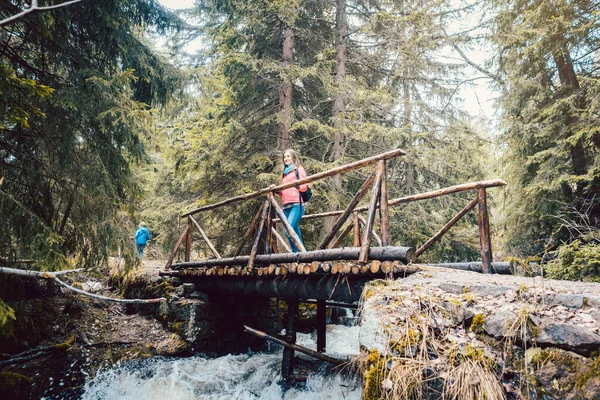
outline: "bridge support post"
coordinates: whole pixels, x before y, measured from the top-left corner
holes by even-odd
[[[296,344],[296,318],[298,311],[299,300],[295,299],[291,299],[287,301],[288,307],[288,311],[286,329],[286,342],[293,344]],[[282,372],[282,377],[285,381],[289,381],[293,373],[294,363],[294,349],[285,347],[283,351],[282,365],[281,374]]]
[[[486,188],[478,188],[478,208],[479,214],[478,214],[480,241],[481,255],[482,269],[483,273],[491,273],[492,252],[489,228],[489,219],[487,207],[486,192]]]
[[[190,218],[189,216],[188,219],[188,226],[186,232],[185,254],[184,261],[189,262],[191,258],[192,239],[192,235],[193,223]]]
[[[317,300],[317,351],[323,353],[326,351],[326,300]]]

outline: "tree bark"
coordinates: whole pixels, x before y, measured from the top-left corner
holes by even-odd
[[[292,85],[291,78],[288,73],[289,71],[289,66],[293,63],[294,35],[293,30],[291,26],[286,25],[283,29],[283,39],[282,54],[284,74],[280,95],[279,137],[278,149],[283,150],[290,148],[290,140],[289,131],[292,119]]]

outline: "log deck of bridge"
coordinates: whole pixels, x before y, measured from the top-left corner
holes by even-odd
[[[299,347],[295,343],[295,321],[299,302],[314,299],[317,304],[317,352],[325,352],[325,309],[329,300],[347,304],[359,301],[364,285],[370,280],[391,277],[403,277],[417,271],[418,267],[410,264],[439,240],[459,220],[477,206],[481,256],[481,271],[485,273],[502,272],[493,266],[486,195],[487,188],[507,185],[500,179],[467,183],[410,196],[388,200],[388,188],[386,162],[406,153],[397,149],[329,170],[296,181],[267,188],[194,209],[181,215],[187,219],[187,224],[171,253],[162,275],[170,276],[193,282],[198,290],[207,293],[265,297],[283,299],[288,302],[287,336],[282,365],[282,377],[289,380],[293,370],[293,351]],[[302,216],[302,220],[327,217],[337,217],[333,225],[313,251],[308,251],[287,221],[281,208],[274,198],[273,193],[295,186],[312,182],[374,164],[376,168],[363,184],[344,210]],[[434,235],[417,249],[391,245],[389,207],[472,190],[478,194]],[[237,202],[249,200],[264,195],[266,199],[252,220],[237,250],[232,257],[223,258],[202,228],[201,221],[195,218],[196,214]],[[215,258],[198,261],[191,261],[192,233],[198,231]],[[275,228],[278,223],[301,252],[291,253],[288,246]],[[185,242],[184,262],[173,263],[178,249]],[[239,256],[246,243],[254,234],[254,239],[248,256]],[[354,247],[338,247],[352,231]],[[368,192],[371,187],[368,205],[359,206],[359,202]],[[247,327],[247,331],[267,339],[272,337]],[[379,211],[379,235],[375,230],[375,212]],[[371,247],[371,240],[378,242],[378,247]],[[259,247],[265,249],[265,254],[259,254]],[[281,253],[279,249],[285,249],[288,253]],[[366,218],[360,214],[366,211]]]

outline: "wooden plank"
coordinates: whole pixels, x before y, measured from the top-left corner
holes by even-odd
[[[396,149],[371,157],[367,158],[345,165],[306,177],[306,178],[288,183],[261,189],[255,192],[238,196],[224,200],[220,202],[197,208],[186,213],[182,214],[182,218],[199,212],[213,209],[236,202],[255,198],[265,194],[283,190],[288,188],[310,183],[324,178],[364,167],[374,164],[381,159],[392,159],[406,154],[402,149]]]
[[[208,237],[200,226],[196,219],[193,218],[193,216],[189,216],[189,217],[192,222],[196,227],[204,240],[213,254],[216,258],[222,258],[216,249],[210,241]]]

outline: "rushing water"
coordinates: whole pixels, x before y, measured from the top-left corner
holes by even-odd
[[[236,355],[228,355],[217,358],[194,357],[175,359],[156,358],[128,363],[102,372],[86,383],[83,399],[149,399],[165,400],[170,399],[184,400],[189,399],[260,399],[270,400],[283,399],[287,400],[314,399],[361,399],[361,385],[357,380],[338,373],[325,373],[325,366],[308,377],[306,383],[298,387],[286,389],[280,384],[280,376],[282,349],[270,353],[263,353]],[[358,354],[358,326],[350,327],[338,325],[327,325],[327,354],[338,357],[345,357]],[[315,350],[315,334],[299,334],[297,343]],[[297,357],[305,357],[297,353]]]

